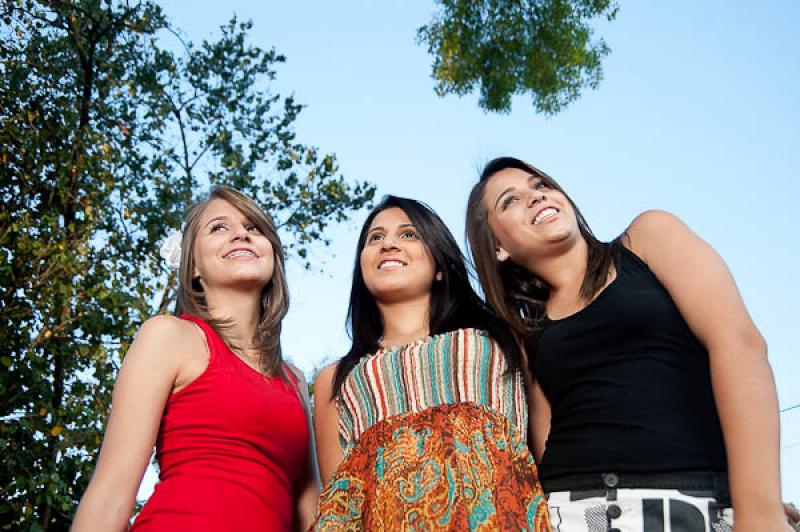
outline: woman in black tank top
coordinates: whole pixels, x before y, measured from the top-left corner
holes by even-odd
[[[764,341],[748,315],[732,277],[720,256],[673,215],[652,210],[639,215],[618,240],[608,244],[597,241],[574,203],[548,175],[517,159],[502,158],[489,162],[471,193],[467,213],[467,236],[487,301],[524,341],[535,382],[531,388],[531,437],[543,487],[549,493],[553,530],[663,530],[684,531],[729,530],[732,525],[731,499],[735,510],[737,531],[787,529],[780,502],[779,421],[776,393]]]

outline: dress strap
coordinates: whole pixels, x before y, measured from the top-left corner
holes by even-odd
[[[649,267],[637,254],[622,243],[620,237],[611,244],[617,246],[616,252],[619,253],[619,269],[629,272],[655,278],[655,275]]]
[[[209,324],[204,320],[198,317],[185,314],[180,314],[180,318],[194,323],[203,331],[209,353],[209,357],[208,368],[218,358],[217,355],[220,343],[224,344],[219,336]]]
[[[297,377],[292,369],[288,364],[284,362],[284,364],[283,362],[284,370],[286,373],[292,384],[298,388],[299,390],[300,384],[298,380]]]
[[[283,361],[283,370],[286,374],[289,382],[285,383],[291,388],[293,388],[301,402],[307,407],[306,395],[303,391],[303,386],[307,386],[305,382],[301,382],[289,364]]]

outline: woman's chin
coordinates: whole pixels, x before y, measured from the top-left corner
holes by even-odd
[[[262,274],[242,274],[222,280],[215,285],[222,290],[234,290],[238,292],[260,291],[270,283],[271,276],[268,277]]]

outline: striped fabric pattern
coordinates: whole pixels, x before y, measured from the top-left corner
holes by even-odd
[[[379,349],[374,355],[362,359],[345,380],[337,403],[340,416],[339,435],[343,450],[348,451],[355,445],[362,433],[376,423],[397,415],[413,412],[420,412],[439,405],[469,402],[492,409],[507,417],[525,439],[527,434],[527,406],[521,374],[506,374],[507,364],[499,346],[486,332],[474,329],[460,329],[431,337],[403,346]]]

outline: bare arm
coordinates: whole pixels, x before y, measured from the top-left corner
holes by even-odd
[[[319,497],[319,476],[315,456],[313,436],[309,445],[308,454],[303,475],[299,480],[295,488],[295,511],[298,530],[305,531],[309,529],[313,522]],[[300,392],[304,403],[304,408],[309,424],[309,429],[311,430],[311,420],[308,408],[310,401],[305,377],[299,369],[293,366],[289,365],[296,378],[300,388]]]
[[[551,426],[551,410],[549,402],[545,396],[538,381],[534,381],[529,388],[529,420],[532,443],[533,454],[537,465],[541,462]]]
[[[779,421],[777,397],[772,374],[766,355],[766,344],[750,318],[729,270],[716,252],[673,215],[658,211],[650,211],[642,214],[632,223],[628,231],[630,248],[645,261],[667,290],[694,334],[708,350],[714,395],[723,431],[728,459],[731,492],[738,530],[784,530],[786,526],[780,498],[779,443]]]
[[[144,323],[125,357],[114,387],[111,412],[95,471],[79,506],[72,527],[73,531],[126,530],[134,507],[136,493],[152,452],[165,403],[179,378],[181,355],[188,348],[204,347],[196,333],[186,328],[194,326],[173,317],[159,316]]]
[[[523,367],[522,372],[526,386],[528,406],[529,438],[529,445],[532,450],[537,467],[542,459],[546,442],[549,435],[551,420],[551,410],[550,405],[541,388],[529,369],[528,352],[522,347]]]
[[[322,369],[315,380],[314,387],[314,421],[317,455],[323,487],[329,482],[344,456],[339,440],[339,415],[335,400],[331,400],[331,394],[336,364],[332,364]]]

